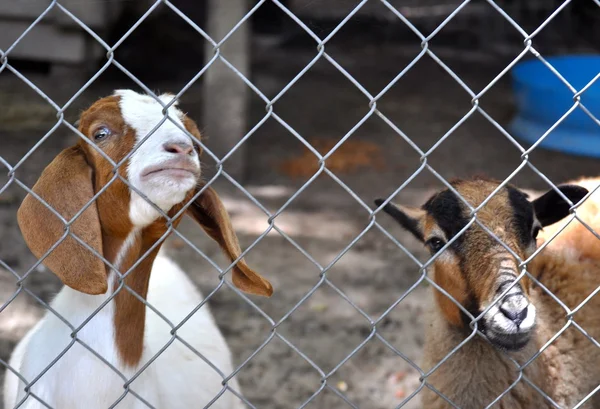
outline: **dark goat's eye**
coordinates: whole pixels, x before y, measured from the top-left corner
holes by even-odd
[[[535,240],[537,237],[539,233],[542,229],[541,227],[537,226],[536,225],[533,229],[532,234],[532,238]]]
[[[99,141],[104,139],[109,136],[110,136],[111,132],[110,131],[107,127],[102,127],[95,131],[95,132],[93,136],[94,138],[94,140]]]
[[[432,253],[437,253],[445,244],[445,243],[442,239],[435,237],[434,237],[430,239],[424,244],[431,250]]]

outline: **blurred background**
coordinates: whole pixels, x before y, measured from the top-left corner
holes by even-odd
[[[307,408],[390,408],[398,406],[419,387],[419,373],[408,361],[419,362],[423,340],[424,315],[430,304],[426,284],[411,288],[420,276],[418,265],[378,228],[368,228],[375,197],[388,197],[417,172],[395,201],[418,206],[443,183],[429,170],[421,168],[421,152],[427,152],[427,163],[444,179],[483,174],[503,181],[523,163],[521,146],[527,150],[532,143],[506,137],[519,110],[509,66],[525,49],[523,33],[535,33],[531,45],[544,57],[578,54],[595,55],[600,49],[600,9],[594,0],[500,0],[496,1],[416,0],[363,1],[351,0],[286,0],[274,1],[212,0],[133,1],[60,0],[66,12],[44,0],[1,0],[0,5],[0,49],[6,51],[19,39],[0,66],[0,158],[11,166],[18,165],[14,176],[30,187],[54,156],[79,138],[57,120],[57,105],[71,124],[94,101],[121,87],[142,91],[139,81],[155,92],[182,92],[180,107],[199,123],[205,145],[221,159],[243,139],[243,143],[222,164],[235,183],[220,175],[213,186],[222,194],[243,248],[253,246],[246,260],[276,286],[273,298],[252,300],[277,323],[283,319],[271,341],[272,326],[258,311],[224,285],[209,302],[239,365],[262,348],[237,374],[246,397],[258,408],[296,408],[309,401]],[[16,210],[26,193],[12,181],[5,164],[0,161],[0,300],[0,359],[7,360],[15,344],[44,313],[43,305],[26,294],[15,295],[17,279],[7,268],[24,275],[36,261],[24,244],[16,223]],[[529,154],[529,162],[554,183],[600,172],[599,159],[544,149],[543,143]],[[170,252],[207,295],[218,284],[218,271],[179,238],[168,241]],[[49,301],[61,283],[41,266],[29,275],[25,284],[44,301]],[[179,229],[220,266],[228,266],[218,249],[193,223],[185,221]],[[423,248],[382,214],[376,220],[419,260],[428,258]],[[524,189],[548,190],[548,183],[527,165],[511,181]],[[214,47],[198,30],[203,30],[218,43],[236,26],[219,51],[229,64],[215,57]],[[202,164],[207,181],[219,169],[214,159],[205,153]],[[306,143],[323,156],[343,140],[324,163],[329,172],[320,171],[319,159]],[[273,230],[257,241],[269,226],[268,218],[286,205],[273,222],[285,235]],[[420,408],[418,395],[403,407]],[[483,90],[477,104],[484,112],[473,109],[472,99]],[[376,327],[378,336],[372,336],[372,322],[384,316]],[[21,36],[39,16],[43,16],[25,36]],[[324,374],[331,389],[321,389]],[[110,55],[98,40],[115,49]],[[522,60],[536,59],[528,51]],[[409,290],[409,296],[395,304]]]

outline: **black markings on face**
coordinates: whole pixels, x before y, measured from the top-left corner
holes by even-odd
[[[423,205],[423,209],[434,218],[437,225],[442,229],[449,241],[459,232],[465,227],[469,220],[463,214],[464,205],[456,195],[449,190],[444,190],[431,198]],[[460,248],[464,238],[464,234],[451,244],[450,248],[456,251]]]
[[[477,318],[481,311],[479,308],[479,303],[477,299],[475,294],[470,290],[467,298],[463,306],[474,318]],[[467,330],[471,322],[471,318],[461,310],[461,317],[464,325]]]
[[[385,212],[395,219],[402,226],[407,230],[412,233],[415,237],[421,241],[425,240],[424,239],[421,230],[418,225],[418,220],[412,218],[407,215],[402,211],[392,204],[388,203],[383,209],[384,213]],[[385,200],[381,199],[377,199],[374,201],[377,206],[381,206]]]
[[[520,244],[524,247],[529,246],[532,241],[532,228],[534,219],[533,206],[529,201],[524,193],[512,187],[507,186],[509,202],[512,210],[512,225]]]

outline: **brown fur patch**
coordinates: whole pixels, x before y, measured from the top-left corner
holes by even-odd
[[[462,316],[462,312],[456,304],[456,302],[464,306],[469,295],[467,284],[458,265],[458,258],[448,250],[447,250],[435,260],[433,267],[434,272],[433,277],[434,282],[446,291],[452,298],[452,299],[437,289],[434,289],[435,299],[440,311],[451,324],[459,327],[463,325]],[[442,236],[441,239],[448,240],[441,232],[434,219],[431,215],[425,214],[420,218],[423,231],[423,236],[426,240],[434,236]]]
[[[442,232],[440,228],[437,225],[433,217],[427,214],[421,210],[425,214],[423,214],[416,220],[419,220],[420,226],[423,232],[423,236],[425,240],[427,240],[434,235],[433,234],[434,229],[438,230],[438,231]],[[445,237],[440,237],[445,240],[449,240]]]
[[[452,264],[440,262],[435,263],[434,281],[450,295],[455,301],[454,301],[438,290],[434,290],[435,298],[441,313],[442,313],[448,322],[455,326],[459,327],[463,327],[462,312],[455,302],[464,306],[469,295],[466,283],[458,266]]]
[[[99,100],[81,115],[79,130],[95,145],[100,149],[117,164],[124,159],[134,146],[136,138],[135,132],[124,123],[119,106],[120,96],[110,96]],[[129,187],[117,177],[110,185],[104,193],[99,196],[97,200],[98,210],[102,227],[106,234],[124,239],[133,227],[129,219]],[[105,186],[114,178],[113,165],[107,160],[93,147],[83,141],[78,142],[86,154],[88,161],[94,170],[94,182],[96,192]],[[101,127],[106,127],[111,131],[111,135],[104,140],[97,142],[93,140],[93,135]],[[126,171],[129,161],[127,160],[118,169],[119,174],[126,180]]]
[[[201,139],[201,135],[196,123],[196,122],[187,116],[184,116],[183,121],[182,121],[187,131],[191,133],[199,142]],[[200,145],[198,145],[194,140],[194,144],[198,150],[199,155],[200,154],[202,153],[202,149]]]
[[[123,288],[115,295],[115,340],[119,354],[124,363],[134,367],[142,358],[146,312],[146,306],[134,294],[146,299],[152,266],[161,246],[157,247],[151,251],[125,279],[125,283],[129,289]],[[120,270],[121,273],[126,273],[168,230],[164,219],[160,219],[142,230],[138,239],[132,244],[123,260]],[[181,206],[170,210],[168,216],[172,217],[180,210]],[[173,221],[174,228],[181,222],[181,217]],[[119,285],[117,280],[113,290],[117,289]]]

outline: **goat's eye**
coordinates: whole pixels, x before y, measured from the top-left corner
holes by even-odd
[[[109,136],[111,132],[110,131],[109,129],[105,127],[102,127],[95,131],[95,132],[93,136],[94,138],[94,140],[99,141]]]
[[[537,226],[536,225],[533,229],[532,234],[532,238],[535,240],[537,237],[539,233],[542,229],[541,227]]]
[[[437,253],[445,244],[445,242],[441,239],[436,237],[432,237],[434,238],[429,239],[425,244],[430,250],[433,253]]]

